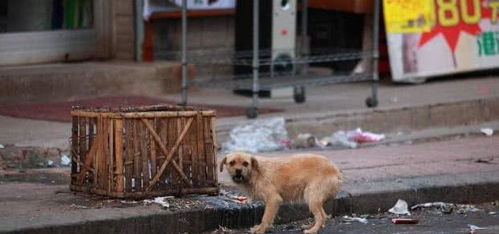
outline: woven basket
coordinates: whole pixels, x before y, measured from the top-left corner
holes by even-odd
[[[71,190],[119,198],[141,198],[153,196],[188,194],[192,193],[216,194],[218,190],[215,153],[214,128],[215,112],[210,110],[200,110],[189,107],[181,107],[165,105],[110,109],[106,108],[87,108],[73,107],[71,114],[73,119],[72,132],[72,141]]]

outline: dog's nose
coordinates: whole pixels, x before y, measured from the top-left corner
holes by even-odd
[[[241,174],[242,173],[242,169],[237,169],[235,170],[236,174]]]

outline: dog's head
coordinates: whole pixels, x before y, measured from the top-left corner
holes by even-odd
[[[247,183],[252,174],[258,172],[258,163],[255,157],[248,153],[240,152],[235,152],[227,155],[223,158],[220,164],[220,172],[222,172],[224,165],[232,178],[235,183]]]

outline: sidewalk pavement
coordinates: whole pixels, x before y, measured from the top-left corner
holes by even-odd
[[[499,135],[489,137],[481,136],[413,144],[383,145],[347,150],[328,150],[312,152],[325,155],[336,163],[345,174],[343,190],[335,200],[326,204],[327,211],[336,215],[351,213],[361,214],[388,210],[399,198],[406,200],[410,204],[438,201],[454,202],[458,203],[494,201],[499,197]],[[145,205],[141,200],[136,203],[71,194],[68,189],[67,181],[57,179],[48,172],[46,184],[30,182],[13,182],[17,176],[13,175],[10,182],[0,182],[0,191],[9,191],[0,194],[0,232],[36,233],[174,233],[210,231],[222,226],[234,228],[251,226],[260,220],[263,208],[260,202],[241,204],[237,203],[230,195],[236,193],[227,175],[223,172],[219,177],[224,193],[219,196],[189,196],[184,198],[168,200],[171,207],[164,209],[155,204]],[[309,215],[304,206],[294,205],[283,205],[276,222],[280,223],[305,218]],[[297,151],[268,153],[263,155],[271,157],[277,155],[297,153]],[[59,171],[53,173],[68,174],[67,170]]]
[[[432,128],[447,128],[455,126],[480,124],[486,122],[499,120],[499,77],[480,77],[476,78],[461,78],[432,81],[421,85],[401,85],[385,83],[380,83],[379,94],[379,107],[374,109],[365,108],[364,100],[370,93],[370,83],[363,83],[341,84],[307,88],[307,102],[303,104],[295,104],[291,97],[266,99],[261,99],[261,107],[284,109],[284,112],[260,115],[259,118],[281,116],[286,119],[290,135],[294,136],[307,130],[313,134],[326,135],[342,128],[347,130],[362,127],[366,130],[382,132],[388,134],[407,133]],[[13,118],[0,116],[0,144],[14,144],[22,146],[56,147],[67,151],[71,124]],[[231,90],[209,89],[197,88],[189,93],[189,103],[243,106],[249,106],[252,101],[248,98],[233,95]],[[218,142],[224,142],[231,128],[249,121],[243,116],[238,117],[216,119]],[[158,98],[179,101],[181,97],[177,94],[169,94]]]

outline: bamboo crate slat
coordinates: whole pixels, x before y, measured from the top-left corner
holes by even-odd
[[[166,105],[119,108],[91,108],[74,107],[71,112],[73,119],[71,143],[72,151],[71,190],[119,198],[140,198],[163,195],[176,195],[188,193],[196,193],[213,194],[218,192],[213,124],[215,112],[208,110],[200,110],[190,107],[181,107]]]

